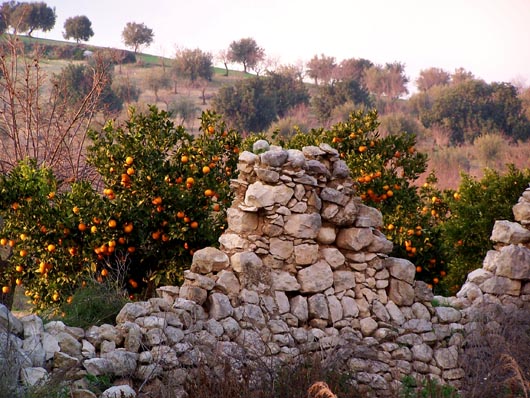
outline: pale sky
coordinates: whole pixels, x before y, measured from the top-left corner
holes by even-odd
[[[487,81],[521,82],[530,86],[530,0],[265,0],[56,0],[45,0],[48,5],[56,8],[57,20],[55,30],[45,33],[35,31],[34,36],[62,40],[63,24],[68,17],[86,15],[91,21],[95,35],[87,43],[100,46],[124,48],[120,35],[127,22],[143,23],[154,31],[154,43],[143,52],[173,57],[177,48],[201,49],[216,54],[219,50],[227,49],[232,41],[251,37],[265,50],[266,56],[277,58],[281,64],[308,62],[315,54],[335,57],[338,62],[347,58],[366,58],[377,64],[397,61],[405,64],[406,74],[412,82],[416,79],[420,70],[432,67],[439,67],[451,73],[460,66]]]

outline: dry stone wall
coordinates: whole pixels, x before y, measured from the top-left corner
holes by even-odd
[[[498,221],[491,237],[499,244],[485,259],[483,268],[471,273],[461,291],[453,298],[434,297],[426,284],[415,280],[415,266],[407,260],[390,257],[392,245],[380,231],[382,216],[378,210],[365,206],[357,196],[347,167],[335,149],[325,144],[300,150],[285,150],[258,140],[253,153],[243,152],[240,156],[238,179],[231,182],[236,197],[228,213],[228,229],[219,239],[220,249],[209,247],[196,252],[182,287],[167,286],[158,289],[158,298],[126,304],[116,319],[117,325],[94,326],[86,330],[69,327],[59,322],[45,324],[33,315],[18,320],[5,311],[0,317],[5,329],[8,324],[13,333],[1,335],[12,342],[23,366],[22,377],[27,383],[34,383],[54,368],[75,369],[74,376],[111,374],[132,379],[153,380],[162,375],[169,376],[178,386],[183,384],[191,368],[206,364],[214,369],[226,361],[235,373],[245,365],[290,363],[312,353],[332,352],[334,361],[352,376],[351,382],[370,396],[388,396],[404,375],[428,377],[457,386],[464,375],[459,360],[468,321],[479,304],[488,301],[524,308],[530,302],[530,189],[526,190],[514,210],[517,222]],[[122,392],[129,386],[119,386],[122,396],[135,396],[135,391]],[[79,389],[88,397],[92,396],[79,382]]]

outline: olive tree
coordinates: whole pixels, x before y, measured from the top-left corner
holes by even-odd
[[[67,40],[73,38],[78,43],[81,41],[88,41],[94,34],[91,26],[91,22],[87,17],[83,15],[83,16],[70,17],[65,21],[64,26],[65,32],[64,30],[63,37]]]
[[[122,32],[122,38],[125,45],[134,49],[134,53],[137,53],[139,49],[143,46],[148,46],[152,43],[154,36],[153,30],[149,28],[143,23],[128,22]]]

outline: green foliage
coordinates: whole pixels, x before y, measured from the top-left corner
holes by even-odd
[[[6,2],[2,4],[2,14],[7,20],[7,24],[17,32],[27,32],[28,36],[30,36],[34,30],[50,31],[55,26],[56,18],[55,9],[48,6],[43,2]]]
[[[91,94],[95,88],[94,73],[89,67],[83,64],[74,65],[70,64],[63,68],[59,74],[54,75],[51,81],[55,88],[57,89],[58,97],[65,101],[72,108],[80,105],[88,98],[90,98]],[[123,100],[116,95],[112,89],[112,75],[107,71],[100,95],[98,99],[98,108],[112,112],[116,112],[121,110],[123,106]]]
[[[289,109],[299,104],[305,104],[308,100],[307,88],[299,81],[292,77],[277,74],[273,74],[269,77],[250,78],[238,81],[235,85],[221,88],[213,100],[213,107],[215,111],[223,115],[227,122],[241,132],[259,132],[265,130],[281,115],[285,115]]]
[[[364,105],[368,107],[372,105],[369,94],[356,80],[350,80],[346,81],[340,81],[330,85],[318,86],[317,93],[312,96],[311,103],[313,110],[318,119],[323,122],[328,121],[331,117],[332,113],[335,108],[348,102],[358,105]]]
[[[67,40],[72,37],[78,43],[81,41],[88,41],[94,34],[91,22],[85,15],[67,18],[64,24],[64,30],[63,37]]]
[[[441,385],[434,379],[424,379],[420,382],[416,381],[412,376],[406,376],[402,379],[402,383],[399,395],[400,398],[457,398],[460,396],[455,388],[449,385]]]
[[[420,94],[427,98],[415,104],[419,106],[419,115],[420,119],[426,127],[440,125],[452,133],[451,140],[454,143],[471,142],[477,137],[484,133],[493,132],[501,132],[513,139],[527,139],[530,135],[530,124],[523,112],[521,101],[518,97],[516,88],[508,83],[494,83],[488,84],[482,80],[470,79],[464,79],[462,82],[443,87],[439,86],[429,92]]]
[[[443,249],[450,257],[448,279],[444,282],[451,291],[457,289],[465,280],[466,276],[469,272],[482,266],[482,262],[488,250],[492,250],[493,244],[489,239],[496,220],[513,220],[512,208],[524,190],[530,182],[530,169],[518,170],[511,164],[505,174],[489,169],[485,169],[485,175],[479,180],[465,174],[462,175],[462,181],[457,192],[452,196],[449,191],[444,199],[450,208],[450,216],[441,226]]]
[[[213,74],[212,54],[203,52],[199,49],[192,50],[188,49],[177,51],[174,68],[177,75],[182,76],[194,82],[200,78],[211,81]]]
[[[250,38],[243,38],[238,41],[234,41],[230,44],[228,52],[228,59],[232,62],[239,63],[243,64],[245,74],[249,69],[252,69],[264,58],[265,54],[263,49],[259,47],[254,39]]]
[[[148,46],[152,43],[154,36],[153,30],[149,28],[143,23],[128,22],[124,28],[122,32],[122,38],[125,45],[129,47],[133,48],[135,54],[137,53],[140,47],[144,45]]]
[[[129,121],[123,125],[107,124],[101,132],[91,131],[92,145],[89,150],[89,161],[98,173],[104,188],[103,195],[87,182],[81,181],[59,187],[59,183],[48,169],[38,167],[34,161],[23,162],[0,180],[2,212],[5,222],[0,243],[11,246],[14,252],[8,268],[2,270],[1,280],[16,280],[16,284],[23,284],[37,311],[68,303],[83,281],[93,278],[100,283],[107,279],[117,280],[120,290],[125,283],[130,293],[151,295],[153,288],[161,283],[176,283],[190,263],[194,250],[215,244],[226,223],[224,211],[230,204],[229,176],[235,170],[240,138],[235,132],[229,131],[217,115],[207,112],[202,115],[201,133],[196,139],[171,122],[167,113],[151,107],[148,114],[138,114],[131,109]]]

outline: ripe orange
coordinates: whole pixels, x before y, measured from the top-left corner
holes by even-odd
[[[56,246],[54,244],[50,244],[47,246],[47,250],[50,252],[54,252],[56,250]]]
[[[120,237],[119,239],[118,237],[118,243],[123,245],[124,244],[126,243],[126,239],[124,237]]]
[[[191,222],[190,226],[192,229],[196,229],[200,226],[199,225],[197,221],[192,221],[194,222]]]
[[[79,223],[78,228],[78,229],[80,232],[84,232],[87,228],[86,224],[82,223]]]
[[[131,246],[127,248],[127,251],[130,253],[134,253],[136,249],[134,246]]]
[[[60,297],[59,293],[55,292],[52,296],[52,300],[54,301],[58,301]]]
[[[108,222],[108,224],[109,228],[113,228],[112,229],[116,228],[117,224],[116,220],[112,219],[111,218]]]
[[[211,125],[209,125],[208,127],[208,131],[211,135],[212,134],[215,132],[215,128]]]
[[[77,249],[74,247],[70,247],[68,250],[71,256],[75,256],[77,253]]]
[[[21,257],[26,257],[28,255],[28,251],[25,249],[21,249],[19,253]]]
[[[211,189],[207,189],[204,191],[204,195],[208,197],[214,196],[212,195],[214,194],[213,191]]]
[[[184,163],[188,163],[189,159],[189,157],[185,155],[181,156],[181,162]]]
[[[19,272],[23,272],[24,269],[22,265],[17,265],[15,268],[16,271]]]
[[[28,237],[26,234],[22,233],[21,235],[20,233],[20,239],[23,241],[29,238]]]
[[[97,231],[97,226],[93,225],[92,227],[91,225],[91,233],[95,234]]]
[[[209,166],[205,166],[202,168],[202,172],[205,174],[208,174],[211,170]]]
[[[128,234],[132,232],[134,227],[133,228],[133,223],[126,223],[123,228],[124,232]]]
[[[8,241],[6,238],[1,238],[0,241],[0,245],[4,246],[7,245]]]
[[[17,286],[21,286],[23,282],[22,281],[20,278],[17,278],[15,281],[15,282]]]
[[[439,282],[439,278],[435,277],[434,279],[433,277],[433,282],[434,284],[438,284]]]
[[[55,192],[51,192],[47,195],[48,199],[51,199],[49,200],[53,199],[55,196]]]
[[[395,226],[393,224],[389,224],[387,227],[387,230],[391,231],[395,229]]]
[[[10,287],[8,286],[3,286],[2,289],[2,293],[4,294],[8,294],[10,291]]]
[[[106,269],[102,269],[101,271],[101,275],[104,277],[106,277],[108,274],[108,270]]]
[[[131,287],[136,288],[138,287],[138,283],[133,279],[129,279],[129,281],[128,281],[131,286]]]
[[[213,210],[217,212],[220,211],[220,205],[217,203],[216,202],[213,206]]]
[[[151,235],[154,240],[156,240],[160,239],[161,233],[160,231],[153,231]]]
[[[152,204],[155,205],[160,205],[163,201],[161,197],[159,196],[155,197],[152,201]]]
[[[11,240],[8,241],[8,245],[11,247],[14,247],[16,243],[15,241],[11,239]]]
[[[135,174],[135,169],[133,167],[129,167],[126,172],[127,174],[127,175],[131,176]]]
[[[79,207],[75,206],[72,208],[73,213],[75,214],[79,214],[80,210]]]
[[[388,190],[386,193],[387,197],[393,197],[394,194],[392,190]]]
[[[93,220],[94,224],[98,225],[99,223],[100,225],[101,219],[97,217],[93,217]]]
[[[186,184],[190,184],[191,185],[195,183],[193,182],[195,182],[193,177],[188,177],[186,180]]]
[[[360,147],[359,145],[358,151],[361,153],[363,153],[367,151],[368,147],[363,145],[361,145]]]
[[[130,166],[131,165],[133,164],[134,160],[134,158],[130,156],[128,156],[125,161],[126,164]]]
[[[185,217],[185,213],[181,211],[180,211],[178,212],[177,213],[177,218],[181,219]]]

